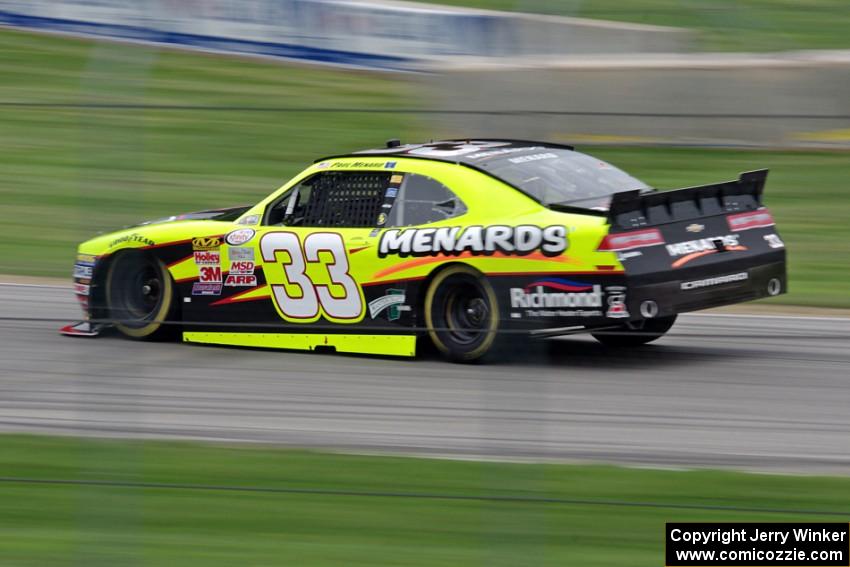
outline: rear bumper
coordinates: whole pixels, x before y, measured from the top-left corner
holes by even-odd
[[[687,312],[740,303],[787,293],[786,262],[780,261],[744,268],[718,271],[716,265],[711,272],[695,273],[691,272],[684,278],[651,283],[641,282],[642,277],[634,280],[628,277],[627,285],[628,293],[626,301],[631,320],[639,320],[654,317],[662,317]]]

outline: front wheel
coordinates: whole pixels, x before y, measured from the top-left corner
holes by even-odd
[[[448,359],[458,362],[472,362],[480,359],[490,352],[497,340],[500,322],[498,303],[494,291],[484,275],[466,266],[452,266],[438,273],[428,287],[424,307],[424,315],[429,335],[437,349]]]
[[[106,302],[109,316],[122,334],[131,338],[145,340],[164,340],[174,338],[179,332],[179,327],[173,323],[176,310],[175,292],[173,280],[161,262],[149,253],[130,251],[119,254],[112,262],[106,278]]]
[[[641,322],[627,324],[620,328],[595,333],[591,333],[594,338],[603,344],[614,347],[634,347],[643,345],[659,339],[667,333],[676,321],[676,315],[671,316],[645,320]]]

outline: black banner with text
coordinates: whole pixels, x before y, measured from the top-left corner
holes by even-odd
[[[666,567],[739,566],[773,567],[777,566],[822,567],[850,566],[850,524],[846,523],[667,523],[666,528]]]

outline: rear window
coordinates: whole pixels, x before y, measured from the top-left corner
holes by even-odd
[[[613,193],[648,188],[646,184],[604,161],[581,153],[563,149],[539,147],[528,149],[532,151],[497,156],[474,164],[492,175],[509,183],[545,205],[559,204],[586,208],[607,209]]]

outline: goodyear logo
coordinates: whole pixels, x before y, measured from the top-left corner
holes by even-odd
[[[213,250],[219,248],[221,245],[221,237],[199,237],[193,239],[192,243],[193,247],[193,250]]]

